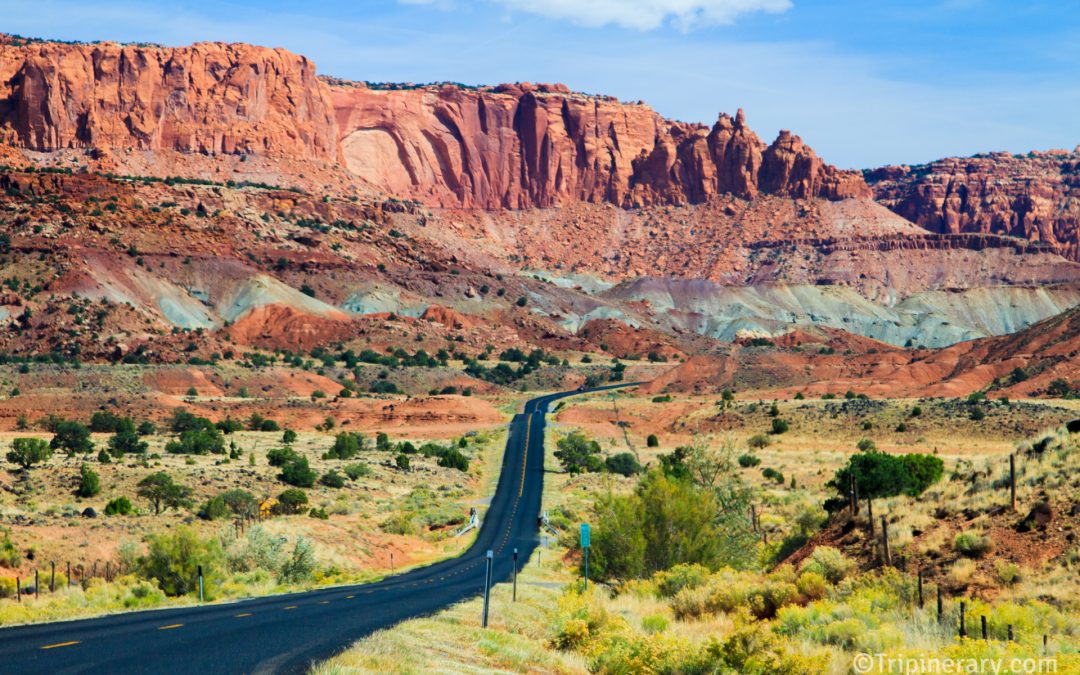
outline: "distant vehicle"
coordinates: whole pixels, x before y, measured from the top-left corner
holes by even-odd
[[[577,387],[577,391],[584,391],[586,388],[585,383],[581,384]]]

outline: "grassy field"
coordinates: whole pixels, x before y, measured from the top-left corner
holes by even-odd
[[[563,533],[525,567],[522,601],[511,607],[506,585],[496,587],[492,628],[479,628],[480,601],[465,602],[435,616],[408,622],[371,636],[315,669],[317,673],[392,672],[648,672],[849,673],[857,653],[886,654],[889,658],[1020,659],[1043,672],[1080,672],[1080,554],[1074,537],[1080,522],[1080,449],[1069,433],[1050,431],[1075,414],[1072,401],[828,400],[778,401],[738,401],[724,408],[713,398],[691,397],[662,401],[621,393],[570,398],[556,409],[549,429],[544,505]],[[751,488],[768,541],[756,544],[757,563],[746,569],[681,566],[635,580],[594,584],[583,594],[575,544],[577,522],[594,520],[593,506],[598,494],[632,492],[638,479],[604,473],[566,474],[552,455],[558,439],[576,428],[599,440],[605,455],[629,451],[652,467],[679,445],[701,443],[759,457],[761,464],[736,470]],[[919,497],[899,496],[876,501],[875,514],[887,517],[896,568],[883,568],[864,513],[853,519],[842,514],[827,525],[820,504],[827,495],[826,483],[866,437],[888,453],[935,453],[945,463],[945,476]],[[1035,532],[1020,532],[1016,524],[1032,505],[1050,499],[1055,524]],[[1001,488],[1007,454],[1017,451],[1019,514],[1005,513],[1009,492]],[[806,526],[813,551],[793,564],[776,563],[778,550]],[[961,599],[965,604],[968,634],[979,638],[981,616],[987,616],[990,641],[957,637]],[[917,607],[917,568],[926,571],[926,608]],[[936,620],[933,597],[940,586],[945,597],[943,622]],[[961,535],[988,543],[989,550],[970,552]],[[789,422],[786,433],[769,433],[774,417]],[[766,466],[785,474],[782,483],[761,475]],[[750,439],[762,434],[769,443],[750,448]],[[879,662],[866,672],[886,672]],[[1005,641],[1011,625],[1016,639]]]
[[[187,528],[201,541],[210,542],[225,555],[220,575],[207,590],[213,597],[225,599],[379,578],[389,572],[451,556],[466,548],[474,535],[453,537],[473,506],[483,510],[501,465],[506,433],[502,425],[461,436],[391,436],[390,443],[409,441],[416,448],[429,441],[455,445],[464,437],[463,454],[470,459],[468,471],[438,465],[437,458],[412,453],[408,470],[398,467],[397,452],[369,449],[348,460],[323,458],[336,439],[333,432],[300,432],[290,446],[320,478],[330,472],[343,476],[362,467],[356,479],[345,478],[343,487],[331,487],[320,480],[304,491],[309,501],[298,515],[264,514],[260,520],[242,521],[240,530],[234,513],[208,519],[203,513],[209,500],[230,490],[242,489],[260,501],[274,498],[290,487],[280,480],[281,468],[269,465],[268,451],[283,447],[282,432],[238,431],[224,436],[227,444],[235,444],[237,458],[217,454],[183,455],[164,451],[171,434],[143,437],[150,447],[142,454],[102,463],[95,452],[71,456],[59,452],[27,471],[9,467],[0,476],[7,488],[0,495],[0,516],[7,525],[0,534],[0,595],[0,624],[59,619],[141,607],[191,602],[191,596],[169,597],[134,572],[151,536]],[[138,496],[138,482],[159,471],[191,490],[188,505],[155,514],[149,501]],[[308,549],[313,569],[302,579],[283,580],[273,569],[300,540]],[[252,549],[273,540],[287,542],[267,570],[234,563]],[[98,475],[101,491],[86,499],[75,494],[83,465]],[[13,599],[16,576],[24,588],[32,586],[35,570],[41,576],[41,599],[25,596],[20,604]],[[107,503],[126,496],[136,509],[130,515],[104,515]],[[51,438],[47,433],[8,433],[0,436],[0,447],[8,448],[15,437]],[[48,593],[54,561],[58,575],[55,593]],[[93,434],[96,447],[105,447],[109,434]],[[72,569],[72,586],[67,583],[68,562]],[[82,515],[89,507],[96,516]]]

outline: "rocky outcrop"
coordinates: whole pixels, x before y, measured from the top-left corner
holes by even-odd
[[[194,153],[253,153],[332,161],[336,160],[336,132],[327,88],[316,79],[314,63],[289,52],[240,44],[203,43],[181,48],[125,46],[109,43],[79,45],[37,42],[22,46],[0,45],[0,141],[35,151],[54,151],[68,148],[166,150]]]
[[[932,231],[942,233],[985,233],[1009,235],[1048,244],[1068,258],[1080,261],[1080,151],[1050,151],[1018,156],[1006,153],[994,153],[967,158],[946,158],[923,166],[893,166],[866,172],[866,177],[878,201],[900,215]]]
[[[712,128],[666,120],[643,104],[572,93],[565,86],[521,84],[472,89],[454,85],[385,89],[337,82],[332,89],[343,158],[348,170],[385,191],[436,206],[486,208],[548,207],[569,201],[605,202],[627,207],[660,204],[700,203],[719,193],[751,198],[762,193],[794,197],[821,197],[829,199],[870,196],[861,176],[826,165],[797,137],[785,131],[768,147],[747,126],[741,110],[734,118],[723,113]]]
[[[178,169],[168,162],[144,165],[122,159],[133,150],[187,156],[227,154],[278,157],[292,160],[269,169],[277,179],[311,177],[309,160],[342,164],[353,174],[388,195],[434,206],[491,209],[545,207],[577,201],[633,207],[657,204],[701,203],[721,193],[750,199],[760,194],[833,200],[871,195],[860,174],[829,167],[795,136],[785,131],[769,146],[747,127],[743,114],[721,116],[712,127],[666,120],[645,105],[571,92],[566,86],[520,84],[473,88],[458,85],[378,87],[316,78],[312,62],[286,51],[239,44],[203,43],[181,48],[38,42],[17,45],[0,40],[0,144],[42,152],[85,149],[122,171],[161,174]],[[204,163],[186,173],[215,169]]]

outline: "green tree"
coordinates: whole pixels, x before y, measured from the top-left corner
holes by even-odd
[[[164,472],[157,472],[146,477],[138,483],[137,494],[150,502],[154,510],[155,515],[170,508],[179,508],[189,504],[189,498],[192,492],[190,488],[175,483],[170,475]]]
[[[90,431],[87,426],[75,421],[62,420],[56,423],[54,431],[54,436],[50,442],[50,447],[55,450],[60,449],[70,453],[89,453],[95,448],[90,438]]]
[[[296,432],[292,429],[286,428],[282,435],[282,443],[289,445],[296,442],[298,436]]]
[[[79,485],[76,491],[76,495],[82,498],[86,498],[93,497],[100,493],[101,489],[99,475],[95,472],[87,465],[83,464],[80,468],[80,480]]]
[[[409,471],[411,467],[411,462],[410,457],[406,454],[403,453],[396,456],[395,461],[397,468],[404,471]]]
[[[601,471],[604,461],[600,458],[601,448],[597,442],[588,438],[580,432],[574,431],[558,440],[554,455],[561,463],[565,471],[572,474]]]
[[[12,448],[6,455],[8,461],[19,466],[25,470],[29,470],[33,465],[46,461],[51,457],[53,450],[47,442],[39,438],[21,437],[13,439]]]
[[[789,429],[789,423],[780,418],[773,418],[771,426],[771,432],[775,435],[786,433]]]
[[[278,497],[277,511],[283,514],[287,515],[299,513],[308,502],[307,494],[302,490],[295,488],[289,488],[282,492]]]
[[[222,432],[217,428],[213,426],[208,428],[184,430],[177,440],[169,441],[165,447],[166,452],[176,454],[193,454],[197,455],[214,454],[225,454],[225,442]]]
[[[363,437],[360,433],[342,432],[336,436],[334,444],[323,456],[324,459],[338,459],[345,460],[354,458],[363,450]]]
[[[109,440],[108,447],[111,454],[115,457],[122,457],[127,454],[144,454],[148,448],[148,443],[142,440],[139,434],[133,431],[122,430],[116,432]]]
[[[654,448],[659,446],[658,438],[656,434],[649,434],[646,439],[647,447]]]

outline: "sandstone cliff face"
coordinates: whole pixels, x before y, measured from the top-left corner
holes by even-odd
[[[570,201],[605,202],[626,207],[659,204],[699,203],[716,194],[733,194],[747,199],[763,193],[792,197],[821,197],[829,199],[870,196],[861,176],[826,165],[797,137],[785,131],[768,147],[746,125],[741,110],[734,118],[723,114],[712,128],[666,120],[646,106],[569,92],[564,86],[520,84],[481,89],[441,86],[391,90],[372,89],[362,85],[332,87],[332,93],[344,163],[350,171],[385,191],[436,206],[486,208],[546,207]]]
[[[700,203],[722,193],[750,199],[760,194],[799,198],[868,197],[870,193],[860,174],[828,167],[798,137],[783,131],[772,145],[766,145],[747,126],[741,111],[734,117],[723,114],[712,128],[667,120],[643,104],[572,93],[565,86],[519,84],[494,87],[428,86],[385,89],[318,79],[311,61],[286,51],[236,44],[205,43],[179,48],[37,42],[18,46],[0,39],[0,144],[41,152],[92,149],[105,158],[133,150],[176,156],[231,154],[289,158],[274,171],[284,177],[312,176],[310,160],[343,165],[350,173],[391,196],[418,200],[429,206],[524,209],[581,201],[631,207],[658,204]],[[171,163],[146,164],[117,158],[120,171],[162,173],[175,169]]]
[[[1080,152],[1050,151],[1016,157],[1007,153],[996,153],[968,158],[947,158],[920,167],[886,167],[866,173],[878,201],[900,215],[934,232],[947,233],[966,232],[1004,234],[1049,244],[1068,258],[1080,261],[1080,172]]]
[[[336,132],[327,90],[315,77],[315,66],[307,59],[279,49],[209,43],[180,48],[122,46],[114,44],[70,45],[44,42],[24,46],[0,45],[0,141],[39,152],[73,148],[168,150],[192,153],[255,153],[334,161],[336,157]]]

